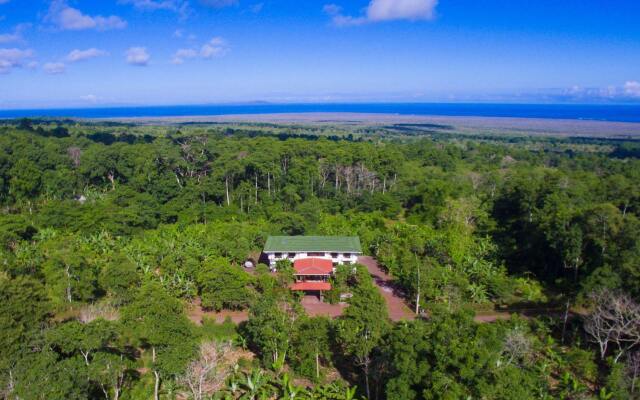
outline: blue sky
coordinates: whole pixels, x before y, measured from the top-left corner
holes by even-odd
[[[229,102],[458,101],[616,103],[640,102],[640,1],[550,0],[327,0],[323,1],[233,0],[0,0],[0,108],[78,107],[83,106],[222,103]]]

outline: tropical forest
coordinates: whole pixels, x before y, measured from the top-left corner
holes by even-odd
[[[61,119],[14,119],[0,123],[0,399],[103,399],[110,400],[175,399],[426,400],[571,399],[617,400],[640,399],[640,145],[632,140],[582,137],[457,132],[438,124],[242,123],[122,122]],[[373,260],[389,279],[382,285],[362,263],[338,267],[323,302],[339,309],[338,315],[307,312],[301,295],[288,289],[294,277],[289,261],[279,262],[275,273],[262,254],[268,236],[358,236],[364,259]],[[391,295],[403,305],[401,316],[389,307]]]

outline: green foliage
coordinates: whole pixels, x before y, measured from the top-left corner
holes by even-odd
[[[285,371],[322,382],[334,364],[350,383],[378,398],[628,398],[628,380],[622,367],[594,361],[593,347],[582,338],[580,319],[569,320],[571,335],[563,335],[555,303],[580,303],[591,290],[607,287],[638,298],[640,273],[640,163],[634,142],[571,138],[468,136],[430,131],[443,127],[239,124],[138,126],[130,124],[26,120],[5,123],[0,129],[0,390],[10,398],[131,398],[151,398],[157,372],[162,396],[169,398],[182,389],[176,385],[202,338],[229,339],[256,352],[273,372],[235,371],[236,392],[223,390],[218,395],[342,399],[355,398],[355,387],[337,384],[300,389]],[[354,294],[343,316],[335,321],[306,317],[287,289],[293,275],[290,266],[280,265],[275,275],[261,264],[249,275],[240,266],[248,259],[256,261],[269,234],[359,235],[365,253],[375,256],[393,278],[398,293],[422,310],[445,309],[428,313],[428,321],[392,323],[386,318],[386,306],[365,267],[339,267],[326,299],[335,304],[345,292]],[[532,318],[531,326],[519,320],[478,326],[464,310],[469,306],[486,309],[507,304],[520,307],[552,307],[547,318]],[[249,308],[250,320],[242,327],[205,320],[202,327],[194,327],[184,316],[185,302],[198,301],[212,310]],[[84,315],[89,303],[110,306],[109,321]]]
[[[101,288],[106,291],[108,296],[112,298],[116,304],[124,304],[130,301],[135,288],[139,285],[140,279],[135,266],[129,259],[123,256],[119,256],[112,260],[103,267],[99,277],[99,283]]]
[[[606,386],[603,388],[604,394],[607,394],[609,398],[617,400],[618,399],[627,399],[631,398],[630,387],[630,383],[625,370],[624,364],[612,363],[608,376],[606,378]],[[602,398],[608,398],[603,396]]]
[[[370,398],[370,367],[373,361],[373,353],[380,343],[383,337],[389,328],[389,323],[386,305],[382,296],[369,279],[368,283],[362,283],[355,288],[352,296],[349,300],[349,305],[336,324],[337,341],[345,355],[352,358],[354,364],[361,368],[367,397]]]
[[[249,319],[243,329],[242,335],[247,338],[250,344],[261,356],[265,365],[271,365],[285,359],[290,348],[292,335],[294,328],[293,320],[294,322],[300,313],[299,305],[295,304],[291,299],[285,298],[280,298],[273,295],[269,296],[260,296],[251,308],[250,312]]]
[[[123,323],[133,334],[140,344],[152,352],[152,367],[165,375],[171,376],[181,373],[186,364],[195,353],[195,337],[192,326],[184,314],[183,307],[180,302],[166,293],[162,286],[155,282],[149,280],[141,286],[133,301],[123,309],[122,314]]]
[[[327,366],[331,364],[332,351],[331,350],[331,340],[332,328],[331,321],[325,317],[316,317],[312,318],[301,318],[296,321],[289,355],[290,363],[294,370],[298,373],[317,382],[323,378],[323,366]]]
[[[81,357],[75,357],[59,361],[55,352],[46,349],[40,352],[32,353],[21,359],[15,369],[15,395],[22,399],[34,400],[39,399],[87,399],[88,383],[85,365]]]
[[[41,330],[45,327],[50,314],[51,309],[42,284],[32,278],[26,277],[9,278],[0,272],[0,326],[2,330],[0,337],[0,345],[3,350],[0,353],[0,373],[4,378],[8,370],[10,370],[17,360],[27,353],[34,344],[38,343]]]
[[[525,346],[527,338],[519,341],[519,346],[513,346],[514,342],[506,339],[508,331],[501,326],[479,325],[473,322],[472,314],[465,312],[451,313],[440,310],[434,310],[428,322],[419,321],[397,325],[386,340],[382,360],[389,365],[389,379],[386,388],[387,399],[412,399],[497,398],[536,398],[544,393],[549,393],[544,375],[538,371],[538,366],[527,363],[516,363],[515,352],[524,360],[531,355],[526,353],[535,350]]]
[[[206,308],[218,310],[225,309],[242,309],[247,307],[251,301],[252,295],[249,286],[251,282],[251,277],[238,266],[231,266],[227,260],[223,259],[215,259],[208,262],[197,275],[197,280],[202,301],[202,306]]]

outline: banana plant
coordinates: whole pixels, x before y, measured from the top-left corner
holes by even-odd
[[[292,400],[298,399],[298,395],[303,389],[294,385],[290,377],[287,373],[284,373],[281,379],[280,385],[281,389],[281,399],[285,399]]]
[[[607,389],[603,387],[600,390],[598,393],[598,400],[609,400],[613,398],[613,393],[608,391]]]
[[[264,398],[266,386],[268,382],[262,370],[257,369],[253,370],[251,374],[247,374],[245,378],[244,386],[247,391],[243,395],[240,399],[247,400],[255,400]]]

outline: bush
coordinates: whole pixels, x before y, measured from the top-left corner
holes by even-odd
[[[245,308],[249,305],[252,293],[248,287],[251,282],[251,277],[240,268],[229,265],[227,260],[223,259],[218,259],[215,263],[206,265],[198,275],[197,279],[203,308],[219,310],[223,309],[241,309]]]

